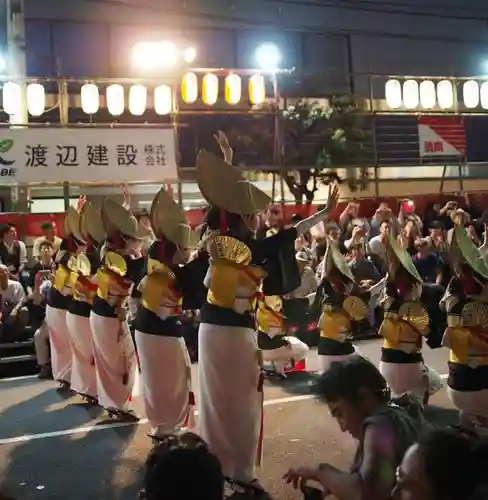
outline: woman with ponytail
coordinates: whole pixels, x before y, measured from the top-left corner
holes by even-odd
[[[325,209],[287,229],[282,229],[273,236],[259,240],[255,238],[259,214],[266,209],[271,201],[267,194],[245,179],[239,170],[231,166],[232,152],[223,134],[219,133],[216,137],[224,153],[226,162],[203,150],[199,153],[197,161],[197,179],[201,193],[211,207],[206,216],[206,232],[200,244],[210,255],[210,266],[204,281],[208,291],[206,302],[201,309],[199,336],[199,433],[221,460],[226,477],[243,482],[254,482],[254,459],[258,464],[262,451],[262,407],[263,395],[261,367],[262,357],[258,347],[254,314],[259,300],[265,296],[284,295],[300,286],[300,274],[295,257],[295,242],[296,238],[327,217],[337,204],[339,193],[336,187],[330,190],[328,203]]]
[[[488,440],[470,431],[459,428],[450,428],[430,431],[422,436],[405,454],[397,473],[397,483],[393,491],[392,495],[395,500],[486,500],[488,496],[488,477],[486,473],[488,466]]]
[[[142,385],[142,394],[146,412],[151,428],[151,437],[157,440],[166,435],[179,432],[183,426],[193,427],[194,423],[194,410],[195,400],[191,384],[191,364],[184,337],[185,327],[181,320],[183,300],[196,296],[203,283],[195,282],[195,261],[187,265],[189,240],[191,230],[183,211],[174,201],[172,195],[162,188],[153,201],[150,214],[151,223],[156,239],[149,248],[146,274],[139,285],[141,296],[141,305],[135,320],[135,339],[140,362]]]
[[[97,404],[97,380],[93,349],[93,337],[90,322],[91,309],[97,290],[97,286],[95,282],[95,276],[100,263],[99,254],[99,248],[105,237],[104,231],[101,222],[101,213],[88,201],[84,206],[81,215],[81,229],[87,243],[86,252],[79,255],[71,269],[71,276],[70,281],[73,299],[69,303],[66,320],[71,342],[73,356],[72,361],[71,389],[83,397],[89,404]]]
[[[67,310],[72,299],[72,291],[70,279],[72,271],[75,267],[77,256],[85,251],[86,245],[85,238],[81,230],[81,211],[85,202],[85,198],[80,198],[77,209],[69,207],[64,224],[64,234],[59,251],[56,256],[56,270],[52,286],[49,293],[46,310],[46,322],[49,332],[53,378],[61,384],[61,388],[68,389],[71,383],[72,351],[69,333],[66,321]]]
[[[93,334],[93,344],[94,358],[97,376],[97,394],[99,404],[108,411],[109,415],[124,420],[138,420],[130,408],[138,366],[135,348],[128,324],[128,304],[132,288],[142,275],[144,266],[144,258],[134,258],[133,251],[147,235],[147,230],[139,224],[129,209],[110,199],[105,199],[102,205],[101,220],[107,238],[101,252],[101,263],[96,275],[97,291],[91,308],[90,323]]]

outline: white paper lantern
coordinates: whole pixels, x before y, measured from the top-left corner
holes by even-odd
[[[123,114],[125,107],[125,100],[124,89],[122,85],[118,84],[114,84],[107,87],[106,92],[106,102],[107,108],[109,112],[112,116],[119,116]]]
[[[385,95],[387,106],[391,109],[399,109],[402,105],[402,91],[401,84],[398,80],[392,79],[394,80],[388,80],[385,85]]]
[[[154,109],[158,115],[166,115],[171,113],[173,108],[173,101],[172,90],[169,85],[161,85],[155,88],[154,95]]]
[[[454,103],[454,94],[452,82],[448,80],[443,80],[437,83],[437,99],[440,109],[449,109],[453,107]]]
[[[217,102],[219,89],[219,82],[218,77],[214,74],[209,73],[203,77],[202,88],[202,99],[205,104],[209,105],[213,105]]]
[[[266,91],[265,80],[263,75],[255,74],[250,78],[249,83],[249,99],[252,105],[258,105],[264,103],[266,99]]]
[[[6,82],[3,87],[3,108],[5,112],[9,115],[16,115],[20,113],[22,108],[22,93],[20,85],[14,82]]]
[[[241,99],[242,89],[241,78],[236,74],[231,73],[227,76],[225,80],[225,99],[228,104],[235,105],[239,103]]]
[[[486,110],[488,109],[488,82],[483,82],[480,87],[480,100],[482,108]]]
[[[463,85],[463,99],[465,106],[469,109],[476,108],[479,104],[480,96],[480,92],[478,82],[471,80],[467,80]]]
[[[91,115],[97,113],[100,107],[100,95],[98,86],[94,84],[86,84],[81,87],[81,106],[84,113]]]
[[[40,116],[45,112],[46,98],[45,90],[43,85],[36,83],[27,85],[26,99],[27,97],[27,107],[28,111],[31,116]]]
[[[431,109],[435,107],[436,103],[436,91],[434,82],[429,80],[425,80],[420,83],[419,89],[420,93],[420,99],[421,107],[425,109]]]
[[[404,104],[407,109],[416,109],[419,105],[419,86],[417,80],[406,80],[403,85],[403,100]]]
[[[129,111],[135,116],[142,116],[146,110],[147,104],[147,100],[148,94],[147,89],[144,85],[136,84],[131,87],[129,93]]]

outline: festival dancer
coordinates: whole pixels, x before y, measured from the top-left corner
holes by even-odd
[[[393,235],[389,232],[387,242],[388,273],[385,286],[385,296],[382,302],[385,312],[383,321],[378,332],[384,339],[379,367],[391,390],[393,397],[400,397],[405,394],[409,394],[418,398],[427,404],[430,395],[439,390],[442,386],[434,371],[427,368],[424,364],[422,354],[423,338],[429,336],[429,314],[421,301],[422,293],[422,280],[408,252],[399,245]]]
[[[88,243],[86,253],[78,255],[74,266],[71,270],[71,286],[73,299],[69,304],[66,319],[68,329],[70,336],[73,355],[72,361],[71,384],[71,389],[82,396],[89,404],[97,404],[97,382],[93,348],[93,337],[90,322],[91,307],[97,291],[97,286],[94,279],[100,263],[99,252],[99,246],[105,238],[104,230],[102,224],[100,210],[96,210],[92,203],[88,202],[84,205],[81,215],[81,229]]]
[[[286,368],[293,363],[299,362],[305,358],[309,350],[308,346],[297,338],[293,336],[287,336],[285,330],[285,318],[282,311],[283,307],[282,299],[277,296],[264,296],[259,300],[257,313],[258,335],[258,346],[263,352],[263,360],[272,364],[273,372],[282,378],[286,378]]]
[[[355,349],[350,339],[352,335],[352,321],[359,321],[365,317],[367,308],[362,299],[351,294],[354,288],[355,281],[351,270],[340,251],[337,243],[329,239],[323,265],[322,277],[315,298],[315,307],[319,306],[322,312],[318,324],[320,335],[318,346],[318,352],[320,371],[324,372],[328,370],[332,362],[344,360],[356,354]]]
[[[270,198],[242,176],[241,172],[224,161],[203,150],[197,157],[197,178],[201,193],[211,206],[206,215],[205,225],[207,229],[202,241],[210,256],[210,265],[205,281],[208,291],[207,300],[201,310],[199,333],[199,433],[209,444],[221,461],[225,475],[232,479],[247,482],[254,481],[253,468],[260,437],[260,421],[262,417],[262,378],[260,370],[260,352],[257,345],[254,314],[256,298],[262,286],[265,295],[283,295],[300,286],[300,275],[295,257],[294,243],[297,237],[325,218],[336,205],[338,198],[338,187],[331,188],[328,204],[325,209],[287,229],[280,230],[276,235],[260,240],[254,238],[258,225],[258,214],[270,204]],[[298,280],[289,280],[289,276],[296,276]],[[290,262],[285,256],[291,256]]]
[[[479,430],[488,431],[488,266],[469,237],[464,227],[459,225],[454,228],[450,252],[451,261],[455,274],[441,303],[446,310],[448,324],[443,339],[443,345],[450,349],[449,372],[447,383],[449,397],[453,404],[460,412],[460,419],[462,424]]]
[[[195,294],[195,289],[204,284],[195,283],[194,264],[181,265],[189,258],[188,245],[191,230],[183,211],[174,201],[172,197],[163,187],[154,198],[150,213],[152,229],[157,239],[150,247],[148,254],[147,273],[138,286],[141,292],[142,303],[135,320],[135,339],[140,362],[142,385],[142,393],[146,412],[151,428],[151,437],[157,440],[169,434],[177,433],[185,426],[191,428],[194,424],[194,410],[195,400],[191,385],[191,363],[183,335],[185,327],[181,321],[183,297]]]
[[[144,228],[138,225],[137,221],[130,211],[111,199],[105,199],[102,205],[101,218],[106,235],[106,241],[102,250],[101,263],[96,276],[98,288],[93,303],[90,316],[90,324],[93,335],[94,356],[97,378],[97,392],[99,404],[107,410],[110,416],[123,420],[137,420],[137,416],[129,409],[135,383],[137,367],[137,356],[127,321],[128,302],[133,284],[137,281],[143,272],[144,258],[133,258],[132,251],[148,233]]]
[[[75,267],[77,255],[84,252],[86,246],[81,229],[81,219],[80,212],[85,200],[81,197],[77,208],[69,207],[64,223],[64,236],[59,250],[56,256],[56,263],[57,267],[52,287],[50,291],[46,308],[46,323],[48,327],[51,351],[51,363],[54,379],[60,383],[62,389],[69,389],[71,380],[72,356],[72,349],[66,319],[67,310],[72,297],[72,291],[70,283],[71,268]]]

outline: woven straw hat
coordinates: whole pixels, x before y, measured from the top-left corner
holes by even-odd
[[[90,202],[86,202],[81,213],[81,225],[82,231],[86,238],[90,238],[97,243],[101,243],[105,238],[106,236],[102,221],[101,213],[101,209]]]
[[[114,200],[107,197],[102,204],[101,217],[103,227],[108,237],[119,233],[131,239],[142,240],[148,236],[148,230],[141,225],[139,225],[137,220],[130,211]]]
[[[230,165],[223,160],[204,150],[199,152],[197,159],[197,179],[198,185],[203,196],[210,205],[218,207],[234,214],[243,215],[248,215],[258,213],[266,209],[271,202],[271,198],[265,193],[243,177],[242,173],[236,168]]]
[[[84,243],[86,239],[83,234],[80,214],[74,207],[69,207],[64,222],[64,233],[66,237],[73,236],[77,240]]]
[[[184,249],[189,247],[191,229],[184,213],[180,206],[176,203],[171,195],[162,187],[154,198],[150,212],[150,217],[153,230],[158,239],[163,236],[177,246]]]
[[[455,226],[449,254],[453,263],[463,261],[477,274],[488,281],[488,265],[475,245],[470,238],[464,226]]]
[[[399,245],[392,233],[390,231],[388,238],[387,246],[386,246],[389,265],[389,273],[394,276],[397,266],[404,268],[414,279],[421,283],[423,281],[415,266],[409,253]]]
[[[325,258],[325,269],[326,275],[334,268],[338,270],[343,276],[352,282],[356,282],[354,276],[349,266],[345,260],[341,252],[337,243],[329,241],[327,247]]]

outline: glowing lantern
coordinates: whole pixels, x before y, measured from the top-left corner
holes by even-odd
[[[129,93],[129,111],[135,116],[142,116],[146,110],[147,102],[147,89],[144,85],[136,84],[131,87]]]
[[[12,82],[5,82],[3,89],[3,107],[5,112],[9,115],[15,115],[20,113],[22,105],[22,94],[20,85],[16,83]]]
[[[476,108],[479,104],[480,96],[479,86],[477,82],[473,80],[467,80],[463,85],[463,100],[466,107],[470,109]]]
[[[238,104],[241,99],[242,90],[241,79],[238,75],[230,73],[225,80],[225,98],[227,103],[233,105]]]
[[[112,116],[119,116],[124,113],[125,105],[125,101],[124,88],[119,84],[114,84],[107,87],[106,92],[106,102],[107,108],[109,112]]]
[[[181,95],[184,102],[188,104],[194,103],[198,97],[198,79],[195,73],[188,73],[183,76],[181,87]]]
[[[94,84],[86,84],[81,87],[81,106],[84,113],[91,115],[97,113],[100,107],[100,96],[98,86]]]
[[[403,100],[404,104],[407,109],[414,109],[418,107],[419,103],[419,86],[417,81],[413,80],[407,80],[403,85]]]
[[[454,96],[453,87],[452,83],[448,80],[443,80],[437,83],[437,100],[439,105],[441,109],[449,109],[453,107],[454,103]]]
[[[252,105],[256,105],[264,103],[266,100],[266,89],[264,76],[257,74],[251,77],[249,81],[249,99]]]
[[[435,107],[436,103],[436,91],[434,82],[429,80],[425,80],[420,83],[419,89],[420,93],[420,100],[421,106],[425,109],[431,109]]]
[[[26,95],[27,101],[27,106],[29,114],[33,116],[40,116],[44,113],[45,109],[46,101],[46,96],[44,87],[40,84],[35,83],[27,85],[27,91]]]
[[[166,115],[171,113],[173,108],[173,101],[172,90],[169,85],[161,85],[155,88],[154,95],[154,109],[158,115]]]
[[[218,77],[213,74],[206,74],[203,79],[202,86],[202,99],[205,104],[210,105],[214,105],[217,101],[218,97],[219,85]]]
[[[391,109],[399,109],[402,105],[402,92],[401,83],[397,80],[388,80],[385,85],[385,94],[387,106]]]
[[[480,86],[480,102],[483,109],[488,109],[488,82],[483,82]]]

